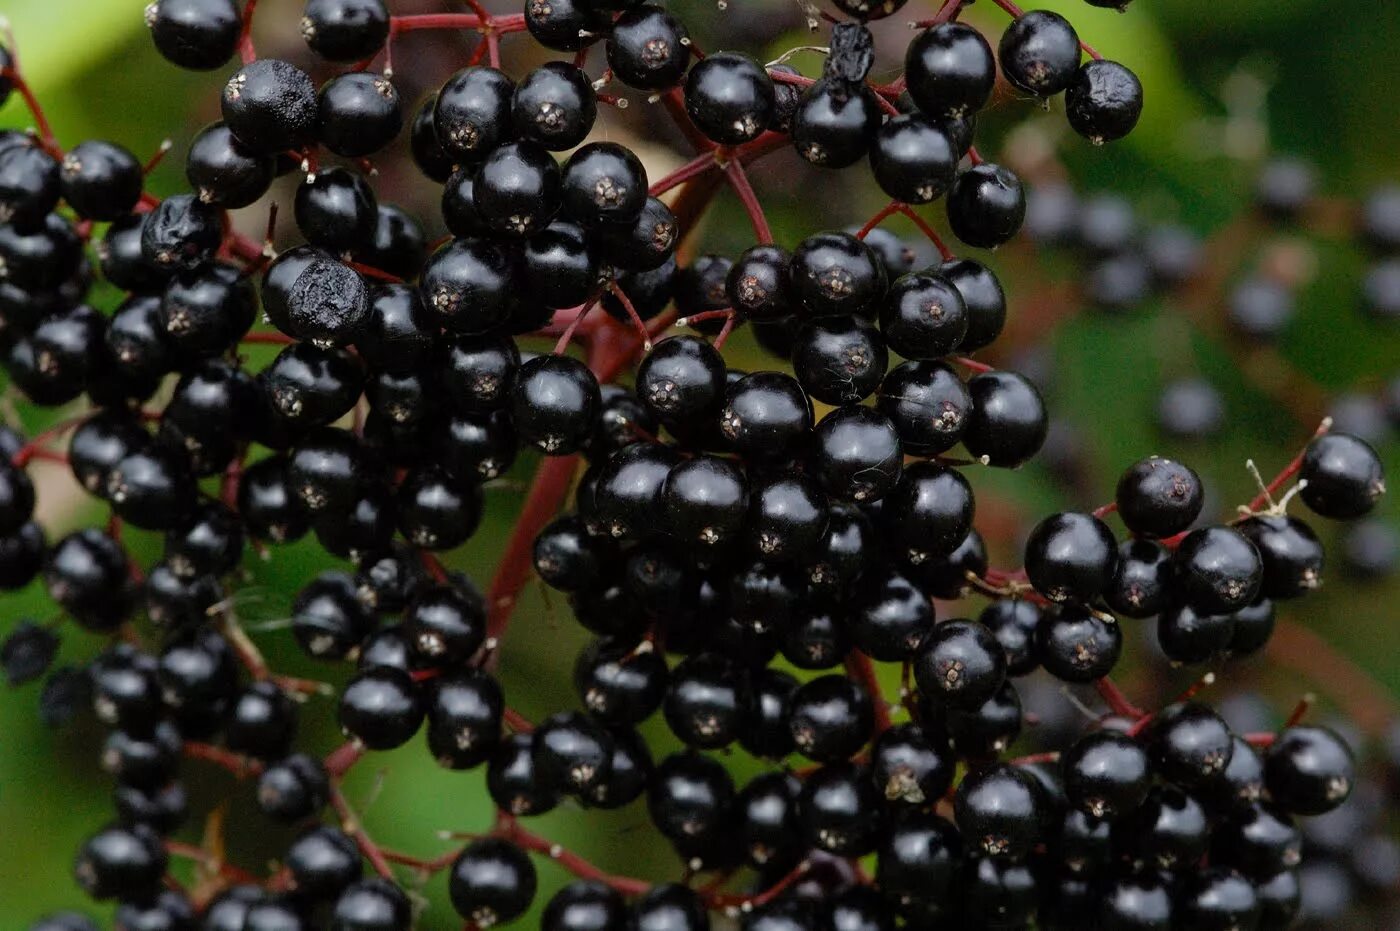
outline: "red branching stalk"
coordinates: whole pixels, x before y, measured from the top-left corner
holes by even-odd
[[[503,636],[521,591],[531,575],[533,564],[532,555],[535,537],[558,511],[566,496],[577,465],[577,456],[547,457],[539,468],[509,537],[496,573],[488,592],[488,640],[498,640]]]
[[[1305,447],[1251,500],[1247,506],[1250,511],[1256,511],[1270,503],[1275,493],[1299,472],[1307,447]],[[1323,419],[1313,434],[1313,439],[1326,434],[1330,429],[1332,424],[1331,417]]]
[[[577,333],[582,328],[588,314],[598,303],[600,296],[596,296],[575,310],[571,318],[561,332],[553,350],[554,354],[561,354],[565,352]]]
[[[1315,696],[1308,694],[1302,697],[1296,704],[1283,725],[1284,729],[1290,728],[1299,724],[1303,719],[1311,708],[1315,701]]]
[[[172,856],[192,861],[204,868],[216,873],[223,879],[236,884],[258,885],[261,881],[251,873],[225,862],[218,856],[197,846],[173,840],[166,840],[165,845],[166,852]]]
[[[404,279],[393,274],[363,263],[352,261],[345,263],[362,276],[387,283],[403,283]]]
[[[965,356],[951,356],[950,361],[976,372],[981,373],[995,371],[995,367],[990,365]]]
[[[145,164],[142,169],[143,176],[149,176],[164,159],[173,146],[173,142],[169,139],[166,139],[161,142],[156,151]]]
[[[491,833],[510,841],[523,849],[545,855],[578,878],[602,882],[624,895],[641,895],[651,888],[651,884],[644,880],[608,874],[580,856],[547,839],[524,828],[514,818],[499,815],[497,828]]]
[[[418,547],[418,554],[420,562],[431,578],[437,583],[442,584],[448,580],[447,572],[441,562],[431,551]]]
[[[1170,701],[1166,703],[1164,707],[1189,701],[1203,689],[1216,681],[1215,672],[1206,672]],[[1160,711],[1145,713],[1137,719],[1132,726],[1125,731],[1125,735],[1134,738],[1139,735],[1158,718]]]
[[[659,196],[688,181],[692,178],[716,168],[718,164],[711,152],[708,151],[697,156],[685,164],[654,182],[649,189],[650,196]]]
[[[331,802],[342,822],[342,828],[347,835],[354,839],[358,847],[379,875],[387,879],[394,879],[393,870],[380,848],[366,832],[338,786],[332,783],[331,794]]]
[[[520,712],[510,707],[505,707],[503,714],[503,720],[512,731],[518,734],[528,734],[534,732],[534,724]]]
[[[641,341],[643,352],[651,352],[651,343],[649,331],[632,302],[625,292],[616,282],[608,282],[607,289],[617,300],[622,306],[627,315],[635,333]]]
[[[911,24],[914,28],[929,28],[956,19],[962,7],[972,0],[946,0],[934,16],[930,19],[915,22]]]
[[[43,109],[30,87],[16,67],[0,69],[0,75],[8,79],[21,96],[34,119],[40,140],[51,153],[61,156],[62,152],[58,145],[56,137]]]
[[[851,649],[844,664],[848,675],[864,686],[871,697],[874,708],[876,734],[880,733],[888,729],[892,724],[889,707],[883,696],[875,671],[874,665],[868,656],[859,650]]]
[[[870,218],[856,233],[856,238],[863,240],[886,219],[898,213],[901,205],[900,201],[892,201]]]
[[[81,425],[93,414],[90,410],[82,414],[59,422],[32,437],[14,456],[11,461],[16,468],[23,468],[34,458],[44,458],[43,454],[45,445]]]
[[[1110,677],[1106,676],[1095,681],[1095,688],[1114,714],[1134,720],[1140,720],[1146,717],[1146,712],[1131,702],[1122,691]]]
[[[1010,759],[1005,762],[1011,765],[1020,765],[1053,764],[1059,762],[1061,755],[1059,751],[1047,751],[1022,756]]]
[[[244,65],[248,64],[257,59],[257,53],[251,35],[253,20],[258,0],[247,0],[243,15],[238,47],[240,58]]]
[[[761,907],[775,900],[810,871],[810,863],[804,860],[762,892],[754,895],[729,895],[711,891],[702,894],[707,906],[712,909],[725,909],[731,911],[746,911]]]
[[[911,221],[935,247],[944,261],[950,261],[956,256],[942,238],[928,223],[924,218],[914,211],[908,203],[898,205],[897,210]]]
[[[738,319],[738,315],[731,311],[725,320],[719,332],[711,343],[717,351],[721,349],[737,325]]]
[[[772,234],[762,206],[750,183],[741,161],[735,158],[729,160],[725,166],[726,176],[731,186],[739,198],[750,220],[759,243],[768,244],[773,242]]]
[[[297,341],[291,337],[278,331],[257,331],[244,334],[238,341],[242,344],[258,344],[287,345]]]
[[[334,779],[342,778],[365,754],[365,747],[355,740],[349,740],[330,752],[323,760],[323,764],[329,775]]]
[[[428,30],[471,30],[481,32],[494,32],[500,34],[522,31],[526,29],[524,14],[506,14],[494,16],[479,13],[467,14],[445,13],[428,13],[424,14],[408,14],[392,16],[390,20],[391,35],[406,32]]]
[[[183,744],[183,753],[190,758],[204,760],[222,768],[240,779],[261,774],[264,766],[258,761],[207,743],[188,741]]]

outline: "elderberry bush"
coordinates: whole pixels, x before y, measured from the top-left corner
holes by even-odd
[[[1400,380],[1383,331],[1400,313],[1400,187],[1325,196],[1315,167],[1284,157],[1263,164],[1236,221],[1207,236],[1111,190],[1079,190],[1066,168],[1133,134],[1155,92],[1061,13],[991,4],[850,1],[752,10],[589,0],[403,10],[385,0],[154,0],[143,11],[153,56],[196,75],[211,122],[181,127],[166,167],[119,142],[56,135],[12,41],[0,48],[0,105],[23,129],[0,130],[0,352],[8,425],[0,430],[0,586],[8,603],[0,652],[10,703],[29,700],[111,792],[61,877],[72,910],[22,917],[31,931],[397,931],[531,925],[550,931],[866,931],[977,928],[1101,929],[1380,927],[1396,913],[1400,849],[1393,838],[1400,752],[1392,699],[1310,625],[1311,605],[1391,575],[1400,552],[1381,459],[1400,426]],[[1072,315],[1080,329],[1160,342],[1164,376],[1138,409],[1077,426],[1060,407],[1051,332]],[[1329,390],[1285,353],[1322,260],[1313,235],[1352,255],[1354,326],[1374,327],[1384,376]],[[1188,349],[1205,338],[1298,445],[1276,462],[1230,447],[1247,486],[1193,466],[1250,423]],[[799,215],[769,209],[793,176],[834,194]],[[1132,391],[1137,374],[1098,358],[1106,391]],[[183,185],[158,195],[151,179],[182,166]],[[398,762],[439,770],[413,786]],[[1284,713],[1260,695],[1283,678]]]

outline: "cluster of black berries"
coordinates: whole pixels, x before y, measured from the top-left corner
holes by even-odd
[[[532,851],[583,876],[548,900],[539,925],[552,931],[698,931],[723,910],[751,931],[980,927],[1283,928],[1297,915],[1301,834],[1293,819],[1336,810],[1357,779],[1350,749],[1332,730],[1293,722],[1278,734],[1235,733],[1209,706],[1187,699],[1151,713],[1133,707],[1108,679],[1123,646],[1119,619],[1154,617],[1165,656],[1192,664],[1259,651],[1274,628],[1274,603],[1317,587],[1323,563],[1317,536],[1267,491],[1239,521],[1201,526],[1202,483],[1187,465],[1151,456],[1125,471],[1112,507],[1045,518],[1026,542],[1024,571],[991,568],[964,468],[1020,466],[1046,441],[1047,409],[1030,380],[968,358],[1002,333],[1007,300],[992,269],[947,250],[930,266],[875,220],[856,232],[818,232],[787,248],[772,242],[742,165],[788,144],[813,165],[842,169],[865,157],[894,214],[945,196],[949,228],[968,247],[997,247],[1020,230],[1027,206],[1019,178],[976,154],[973,131],[998,77],[1036,99],[1063,93],[1069,125],[1095,143],[1123,137],[1138,120],[1143,90],[1128,69],[1084,52],[1072,25],[1053,12],[1015,12],[996,53],[950,2],[911,41],[900,81],[872,87],[872,20],[901,7],[843,0],[819,79],[736,52],[698,53],[676,15],[651,3],[527,0],[523,13],[391,17],[383,0],[307,0],[299,31],[319,59],[351,66],[319,87],[295,64],[254,54],[250,0],[156,0],[145,12],[157,49],[178,66],[212,71],[243,55],[221,93],[222,119],[196,135],[184,166],[191,192],[155,199],[138,160],[116,144],[88,141],[64,153],[48,131],[0,135],[0,347],[9,381],[38,406],[86,400],[87,412],[31,439],[0,431],[0,589],[41,581],[68,620],[112,641],[84,667],[51,669],[59,642],[51,626],[16,625],[0,652],[11,683],[47,677],[41,707],[56,722],[89,705],[107,729],[100,762],[115,780],[115,819],[81,845],[73,876],[93,899],[115,900],[120,931],[407,931],[415,909],[394,868],[446,873],[451,904],[472,929],[523,916],[538,889]],[[592,44],[604,44],[609,79],[666,98],[704,159],[682,171],[724,173],[744,201],[760,241],[740,255],[677,258],[690,217],[653,195],[642,161],[622,143],[589,141],[603,96],[583,67]],[[339,781],[363,753],[400,747],[420,734],[441,767],[484,771],[496,827],[439,861],[385,854],[347,810]],[[244,552],[308,536],[350,567],[322,572],[295,593],[290,631],[308,657],[353,667],[336,697],[347,744],[322,759],[300,742],[298,693],[316,685],[273,675],[237,621],[236,595]],[[260,809],[299,830],[269,878],[233,875],[188,892],[167,874],[189,806],[182,778],[193,765],[222,765],[252,779]],[[595,637],[573,667],[580,706],[531,724],[509,708],[492,665],[528,560]],[[643,800],[651,822],[694,874],[752,872],[751,893],[607,877],[519,825],[565,802],[611,810]],[[508,471],[521,451],[588,460],[566,516],[549,503],[520,514],[525,553],[488,597],[433,555],[466,543],[482,521],[484,483]],[[1324,518],[1359,518],[1384,491],[1381,461],[1363,439],[1322,432],[1292,466],[1301,500]],[[1064,684],[1097,683],[1113,711],[1059,755],[1001,760],[1024,723],[1018,681],[1039,668]],[[469,63],[407,120],[390,74],[370,69],[395,33],[418,28],[475,29],[492,64]],[[413,215],[377,199],[364,159],[380,154],[406,127],[417,167],[442,187],[441,218],[451,237],[434,247]],[[61,458],[82,489],[111,507],[110,524],[47,539],[26,465]],[[226,211],[258,203],[280,176],[299,172],[293,212],[301,243],[280,252],[232,233]],[[1129,286],[1188,277],[1199,252],[1179,234],[1108,277],[1100,303],[1127,305]],[[517,82],[495,66],[502,37],[519,32],[576,59],[541,64]],[[718,347],[742,323],[792,371],[734,371]],[[1106,261],[1123,259],[1119,210],[1080,214],[1081,238]],[[161,559],[137,566],[120,539],[124,525],[165,535]],[[773,766],[741,786],[714,755],[736,744]],[[681,749],[657,755],[637,727],[659,710]],[[936,617],[934,600],[989,595],[978,619]],[[128,295],[110,315],[85,303],[97,275]],[[886,703],[871,661],[904,666],[899,704]],[[283,347],[259,372],[239,349],[254,342]],[[520,337],[563,335],[554,353],[521,352]],[[673,311],[704,333],[660,339]],[[56,915],[34,929],[83,931],[87,919]],[[1370,238],[1383,239],[1392,209],[1368,209]],[[4,53],[0,103],[23,80]],[[1101,517],[1115,509],[1130,535],[1121,543]],[[586,361],[564,352],[575,335],[588,346]]]

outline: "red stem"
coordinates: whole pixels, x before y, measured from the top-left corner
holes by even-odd
[[[994,367],[985,363],[975,360],[965,356],[951,356],[950,360],[964,367],[976,372],[982,373],[995,371]]]
[[[217,765],[239,778],[258,775],[263,771],[263,765],[255,760],[206,743],[186,741],[183,746],[183,751],[186,756],[196,759],[200,759]]]
[[[0,74],[9,79],[14,87],[20,94],[33,117],[41,140],[47,149],[61,157],[62,151],[57,142],[56,137],[42,107],[29,86],[17,69],[12,67],[0,69]]]
[[[520,594],[532,571],[534,538],[553,517],[564,501],[577,465],[577,456],[546,457],[537,472],[508,540],[488,593],[488,639],[499,639],[503,636]]]
[[[331,789],[331,802],[342,822],[342,827],[346,834],[352,837],[362,852],[380,876],[387,879],[394,879],[393,870],[378,846],[363,829],[340,789],[334,784]]]
[[[562,354],[567,348],[577,332],[583,324],[587,316],[600,300],[600,296],[595,296],[575,311],[572,318],[560,335],[553,350],[554,354]]]
[[[1145,717],[1146,713],[1140,708],[1131,702],[1118,686],[1107,675],[1095,681],[1095,686],[1100,695],[1109,706],[1113,713],[1136,721]]]
[[[845,662],[845,667],[849,676],[864,686],[870,695],[875,710],[875,729],[877,734],[887,730],[892,724],[888,705],[883,697],[873,664],[869,657],[859,650],[852,649]]]
[[[494,32],[500,34],[522,31],[526,29],[524,14],[505,14],[494,16],[474,14],[436,13],[395,15],[391,17],[391,34],[424,30],[451,30],[456,29]]]
[[[932,19],[918,21],[913,24],[915,28],[926,29],[955,19],[960,12],[962,7],[972,0],[946,0]]]
[[[1248,507],[1250,511],[1256,511],[1268,504],[1274,494],[1300,470],[1303,458],[1307,449],[1307,445],[1266,485],[1264,489],[1249,502]],[[1331,418],[1325,418],[1314,432],[1312,440],[1325,434],[1331,429]]]
[[[940,253],[941,258],[945,261],[950,261],[956,256],[934,229],[928,224],[926,220],[914,211],[909,204],[899,204],[898,211],[911,220],[918,229],[930,240]]]
[[[257,331],[244,334],[240,339],[241,344],[263,344],[286,345],[297,342],[294,338],[277,331]]]
[[[238,48],[241,60],[246,65],[257,59],[257,55],[251,35],[252,23],[258,0],[247,0],[243,15],[241,31],[239,39]]]
[[[193,861],[208,869],[217,872],[221,878],[233,883],[251,885],[260,885],[261,881],[251,873],[225,862],[215,855],[197,846],[177,841],[167,840],[165,846],[167,853],[172,856]]]
[[[751,185],[741,162],[737,159],[731,159],[725,166],[728,181],[738,196],[749,219],[760,244],[768,244],[773,242],[771,230],[760,202]]]
[[[666,175],[651,185],[648,193],[652,196],[658,196],[716,167],[717,163],[712,153],[707,151]]]
[[[892,201],[870,218],[856,233],[856,238],[864,240],[883,221],[898,212],[901,205],[899,201]]]
[[[66,419],[40,432],[30,439],[12,458],[12,464],[17,468],[24,468],[33,458],[42,458],[44,445],[81,425],[91,416],[92,412],[88,411],[80,415]]]

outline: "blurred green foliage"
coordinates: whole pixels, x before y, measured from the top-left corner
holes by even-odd
[[[1317,165],[1327,194],[1354,198],[1369,185],[1399,175],[1400,122],[1394,119],[1384,91],[1400,81],[1400,4],[1347,0],[1136,0],[1125,14],[1091,8],[1079,0],[1050,0],[1038,5],[1069,14],[1084,39],[1138,71],[1147,90],[1147,108],[1139,129],[1123,143],[1097,150],[1070,136],[1057,145],[1071,179],[1085,192],[1111,188],[1132,198],[1147,219],[1182,221],[1206,234],[1240,212],[1258,158],[1225,156],[1219,143],[1227,127],[1258,150],[1297,153]],[[1058,327],[1048,345],[1055,364],[1054,413],[1076,428],[1086,447],[1092,499],[1080,501],[1035,465],[1015,473],[973,472],[979,496],[1011,503],[1027,516],[1107,499],[1122,467],[1146,452],[1181,455],[1213,483],[1221,510],[1253,493],[1243,460],[1252,456],[1267,474],[1285,463],[1309,431],[1241,369],[1239,356],[1187,321],[1169,302],[1118,319],[1087,313]],[[109,136],[144,154],[171,136],[176,148],[150,182],[157,194],[179,189],[184,148],[197,126],[215,116],[220,75],[181,73],[158,58],[141,25],[141,0],[7,0],[5,12],[14,27],[26,72],[64,143]],[[71,856],[82,838],[110,816],[109,785],[96,766],[97,731],[90,726],[54,733],[39,724],[32,685],[0,699],[0,928],[19,928],[46,909],[83,904],[69,877]],[[1317,274],[1279,351],[1286,362],[1327,392],[1374,389],[1400,369],[1400,333],[1380,331],[1359,312],[1357,280],[1364,258],[1342,241],[1315,242]],[[346,788],[374,834],[387,845],[427,854],[445,849],[437,830],[483,830],[492,818],[480,775],[438,770],[417,741],[360,766]],[[574,703],[568,672],[583,637],[560,598],[546,599],[531,585],[506,643],[501,669],[510,702],[531,718]],[[1351,654],[1359,665],[1400,694],[1400,626],[1395,623],[1396,586],[1357,588],[1333,572],[1330,585],[1295,612],[1306,624]],[[305,541],[264,561],[250,555],[239,609],[276,669],[321,678],[341,676],[302,659],[280,626],[295,590],[328,563]],[[619,872],[669,879],[679,873],[673,855],[651,838],[641,806],[610,814],[566,808],[540,820],[539,831]],[[1194,371],[1210,379],[1224,392],[1231,422],[1227,437],[1205,446],[1166,440],[1154,429],[1151,412],[1163,377]],[[257,822],[245,789],[234,790],[228,777],[193,764],[187,774],[197,812],[230,797],[229,858],[255,869],[277,854],[287,836]],[[778,239],[791,242],[815,228],[857,223],[882,202],[868,186],[830,198],[765,197]],[[519,503],[519,491],[502,486],[488,491],[489,516],[476,538],[447,561],[485,582]],[[992,260],[1018,307],[1049,282],[1076,273],[1062,260],[1039,261],[1012,247]],[[1063,121],[1018,101],[1000,103],[984,120],[978,146],[993,154],[1028,122],[1055,134]],[[706,248],[736,250],[746,245],[747,221],[722,197],[704,232]],[[723,15],[709,1],[676,2],[706,49],[730,46]],[[54,610],[35,586],[0,601],[4,630],[21,617],[51,618]],[[1232,676],[1267,689],[1285,706],[1304,688],[1292,674],[1265,671],[1256,664]],[[294,37],[299,0],[261,0],[259,30]],[[310,744],[328,749],[335,741],[332,703],[313,698],[303,715]],[[932,9],[913,3],[877,29],[890,48],[902,47],[904,23]],[[454,928],[439,878],[427,890],[433,904],[422,927]],[[79,663],[97,648],[93,638],[74,632],[64,640],[64,660]],[[990,3],[977,3],[966,16],[996,36],[1005,19]],[[74,501],[52,533],[101,518],[100,511]],[[742,368],[767,364],[743,337],[735,340],[733,362]],[[149,564],[160,544],[150,534],[129,534],[136,557]],[[2,126],[29,125],[17,95],[0,115]],[[1018,565],[1014,538],[994,543],[997,564]],[[754,52],[775,54],[809,39],[796,31]],[[52,415],[25,409],[26,426],[34,430]],[[553,889],[563,874],[544,864],[545,889]],[[653,720],[646,731],[665,747],[664,726]],[[1382,508],[1392,522],[1399,512],[1393,495]],[[878,74],[892,75],[898,65],[882,59]],[[1381,451],[1393,465],[1397,448],[1393,440]],[[746,756],[734,754],[736,771],[750,769]],[[775,179],[754,170],[758,190]],[[533,461],[519,465],[513,475],[526,479]]]

